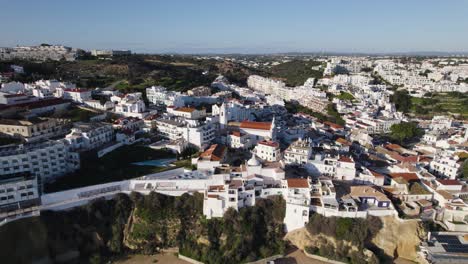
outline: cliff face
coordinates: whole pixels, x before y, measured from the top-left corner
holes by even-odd
[[[383,226],[372,240],[372,243],[386,255],[394,259],[400,258],[421,263],[422,261],[417,254],[417,248],[422,238],[426,235],[420,221],[414,220],[400,220],[394,217],[381,217]],[[308,232],[306,228],[302,228],[289,233],[285,236],[285,240],[289,241],[294,245],[303,251],[307,247],[311,247],[320,248],[320,246],[333,244],[337,251],[337,242],[334,238],[321,235],[313,235]],[[358,249],[348,244],[350,247],[350,252]],[[366,255],[370,256],[372,253],[366,250]]]
[[[384,225],[382,229],[378,232],[376,236],[372,241],[376,246],[383,250],[386,254],[395,258],[402,258],[414,261],[417,261],[417,248],[422,238],[426,235],[420,221],[414,220],[399,220],[398,218],[387,216],[389,217],[382,217],[381,219]]]
[[[134,208],[123,231],[123,243],[125,247],[138,252],[142,251],[148,254],[152,252],[145,252],[149,250],[157,250],[163,248],[176,246],[177,242],[177,235],[179,234],[181,225],[180,219],[173,217],[165,219],[161,219],[156,221],[147,221],[137,216]]]

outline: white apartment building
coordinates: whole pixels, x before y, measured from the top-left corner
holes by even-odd
[[[159,86],[152,86],[148,88],[146,88],[146,98],[147,96],[149,102],[155,105],[161,105],[165,104],[168,99],[170,92],[165,87]]]
[[[401,123],[402,119],[386,118],[378,118],[358,117],[357,120],[356,127],[366,129],[368,134],[372,135],[373,134],[377,134],[388,133],[391,131],[390,129],[392,125]]]
[[[4,48],[0,49],[0,59],[7,60],[15,59],[34,60],[40,61],[53,60],[58,61],[64,59],[68,61],[74,61],[78,55],[77,49],[73,49],[69,47],[58,45],[42,45],[38,46],[19,46],[11,48]]]
[[[185,125],[183,121],[182,120],[175,118],[165,117],[156,120],[158,132],[160,133],[160,135],[170,140],[175,140],[182,139],[184,134],[185,129]]]
[[[13,174],[6,174],[0,176],[0,213],[3,213],[33,206],[40,205],[39,192],[37,177],[32,176],[28,173],[15,173]]]
[[[122,97],[116,96],[112,96],[111,99],[115,104],[115,108],[114,111],[119,114],[126,116],[140,117],[140,118],[145,116],[146,107],[144,102],[141,98],[141,93],[134,93],[128,94]]]
[[[0,92],[0,104],[9,105],[20,105],[33,102],[37,102],[39,99],[33,96],[28,95],[20,93],[18,94],[13,94],[2,92]]]
[[[55,90],[54,96],[59,98],[68,99],[78,103],[84,103],[84,101],[92,99],[91,92],[90,90],[79,88],[70,89],[66,89],[59,87]]]
[[[43,182],[52,181],[58,177],[62,176],[79,168],[80,166],[78,153],[72,152],[68,150],[66,145],[61,141],[46,141],[46,142],[23,144],[25,145],[10,146],[0,147],[0,177],[2,175],[27,172],[34,176],[38,177]]]
[[[199,110],[195,108],[191,107],[181,107],[177,108],[172,106],[168,106],[170,107],[167,107],[167,113],[176,116],[181,117],[187,119],[200,119],[206,117],[206,111],[205,109],[201,109]]]
[[[85,100],[84,103],[87,106],[98,110],[107,111],[112,110],[115,106],[115,104],[111,101],[106,101],[103,105],[100,100]]]
[[[110,124],[102,123],[90,123],[76,122],[70,134],[66,135],[65,140],[68,144],[69,148],[73,151],[82,151],[94,149],[99,147],[107,143],[112,141],[114,138],[114,134],[112,126]]]
[[[210,145],[213,140],[214,140],[219,126],[216,120],[210,119],[212,118],[208,118],[203,122],[196,120],[187,120],[188,124],[184,130],[183,137],[186,141],[196,146],[201,149],[203,149]]]
[[[268,141],[262,140],[264,141],[259,141],[254,149],[254,153],[261,159],[264,161],[275,162],[280,160],[281,158],[280,148],[278,143],[274,141]]]
[[[1,84],[1,88],[0,91],[3,92],[13,94],[21,93],[25,93],[26,92],[26,88],[24,84],[20,82],[8,82],[10,83],[5,83]]]
[[[66,120],[60,119],[37,117],[24,120],[8,119],[0,119],[0,133],[24,139],[26,141],[31,142],[46,139],[57,136],[62,135],[66,132],[65,126],[67,122]]]
[[[51,90],[40,88],[39,87],[37,88],[32,89],[32,95],[38,98],[49,98],[54,97],[54,93]]]
[[[434,116],[431,121],[430,128],[433,130],[445,130],[449,129],[452,125],[453,119],[447,116]]]
[[[454,154],[444,153],[440,153],[435,156],[433,160],[429,164],[429,170],[433,173],[438,175],[447,177],[453,180],[457,178],[461,171],[462,166],[462,162],[460,161],[458,156]]]
[[[284,82],[256,75],[252,75],[248,77],[247,82],[248,87],[266,94],[275,94],[274,90],[277,90],[285,88],[286,86]]]
[[[196,87],[192,89],[187,91],[187,94],[190,96],[210,96],[211,94],[211,89],[209,87],[203,86],[199,86],[201,87]]]
[[[310,142],[307,138],[306,140],[299,139],[291,144],[285,151],[284,154],[284,160],[286,164],[295,164],[302,165],[306,164],[309,159],[310,159],[312,154],[312,150]]]
[[[239,149],[247,149],[251,147],[250,136],[247,134],[242,133],[238,131],[232,131],[227,137],[227,144],[230,148]]]
[[[321,175],[331,177],[335,179],[350,181],[356,177],[356,173],[355,164],[353,159],[349,157],[343,156],[338,157],[338,158],[327,155],[317,154],[311,158],[305,166],[308,171],[314,175]]]

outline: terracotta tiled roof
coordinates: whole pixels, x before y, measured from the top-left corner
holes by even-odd
[[[274,141],[267,141],[263,140],[265,141],[259,141],[258,144],[259,144],[272,147],[279,147],[279,143],[278,143]]]
[[[8,94],[2,95],[6,98],[10,98],[17,97],[25,96],[27,95],[23,93],[19,93],[17,94]]]
[[[212,185],[208,187],[208,190],[211,191],[224,191],[224,185]]]
[[[393,179],[400,178],[402,178],[408,182],[414,181],[418,181],[420,180],[416,173],[390,173],[389,176],[390,177]]]
[[[64,89],[64,91],[69,92],[76,92],[80,93],[87,92],[89,91],[87,89],[79,88],[72,88],[68,89]]]
[[[387,149],[396,150],[403,148],[399,145],[397,144],[388,144],[385,146]]]
[[[437,181],[443,185],[462,185],[462,183],[461,182],[457,180],[443,179],[437,179]]]
[[[269,122],[258,122],[248,121],[244,121],[240,123],[240,127],[243,128],[251,129],[266,130],[270,130],[271,128],[271,123]]]
[[[186,112],[190,113],[196,110],[195,108],[187,107],[182,107],[178,108],[175,108],[174,111]]]
[[[200,158],[204,159],[208,159],[211,161],[221,161],[224,157],[226,149],[226,147],[221,145],[216,144],[212,144],[207,150],[201,154],[200,153]]]
[[[304,179],[297,178],[293,179],[287,179],[287,183],[289,188],[309,188],[309,183],[308,179]]]
[[[52,98],[48,99],[44,99],[36,101],[25,103],[18,104],[9,106],[7,107],[25,107],[29,109],[33,109],[45,107],[55,105],[70,103],[70,102],[71,101],[60,98]]]
[[[335,141],[343,145],[345,145],[350,146],[351,144],[350,142],[343,138],[339,138]]]
[[[381,174],[372,170],[369,170],[373,176],[381,178],[382,177],[383,177],[385,176]]]
[[[350,157],[344,156],[340,156],[339,161],[341,162],[354,163],[352,159]]]
[[[335,129],[343,129],[344,127],[335,123],[329,122],[330,121],[326,121],[322,123],[326,125],[327,125],[332,128]]]

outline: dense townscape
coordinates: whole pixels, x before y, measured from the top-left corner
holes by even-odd
[[[52,220],[51,215],[63,220],[58,226],[77,221],[80,210],[94,210],[119,222],[100,239],[109,239],[107,257],[136,249],[146,253],[177,245],[181,256],[208,263],[231,263],[247,262],[284,254],[287,244],[295,245],[314,258],[352,263],[390,262],[399,257],[423,263],[462,263],[468,260],[468,58],[461,56],[434,57],[293,55],[289,54],[246,56],[227,55],[159,56],[133,54],[129,51],[95,50],[89,52],[73,48],[43,44],[39,46],[0,49],[0,221],[0,231],[32,219]],[[78,75],[44,71],[36,68],[52,62],[56,69],[93,64],[127,70],[127,75],[107,72],[108,83],[82,81]],[[75,258],[96,258],[95,252],[79,249],[79,254],[57,254],[48,258],[65,262]],[[164,70],[196,76],[195,85],[177,86],[178,75],[158,77]],[[143,61],[149,75],[134,77],[131,67]],[[386,244],[384,234],[395,227],[392,247]],[[306,232],[311,241],[298,243],[297,235]],[[412,229],[400,234],[396,226],[412,225]],[[165,67],[150,69],[155,61]],[[177,224],[177,234],[169,232]],[[122,61],[136,63],[122,66]],[[248,241],[248,233],[256,238]],[[238,251],[229,251],[230,244]]]

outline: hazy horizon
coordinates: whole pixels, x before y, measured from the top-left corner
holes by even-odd
[[[170,1],[141,1],[136,4],[123,1],[95,1],[85,0],[77,2],[47,1],[26,1],[20,2],[10,1],[3,3],[3,20],[10,23],[0,29],[0,46],[37,45],[41,43],[58,44],[86,49],[129,49],[138,53],[224,54],[235,53],[248,54],[297,53],[402,53],[423,52],[468,53],[468,48],[468,28],[468,1],[455,0],[448,3],[434,0],[425,0],[380,2],[365,0],[356,2],[346,1],[323,2],[297,1],[290,3],[263,0],[227,2],[208,0],[201,2],[176,0]]]

